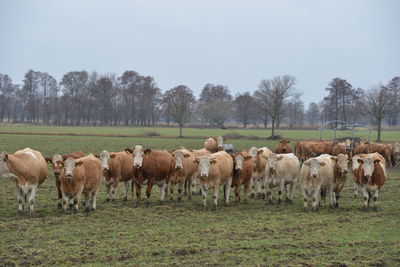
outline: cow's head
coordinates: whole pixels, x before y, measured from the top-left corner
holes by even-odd
[[[59,162],[63,162],[62,156],[59,154],[55,154],[52,159],[48,158],[45,158],[46,162],[52,164],[54,174],[56,178],[61,174],[62,167],[63,167],[61,163]]]
[[[134,155],[133,161],[135,169],[136,168],[140,168],[142,167],[143,159],[144,154],[148,154],[151,153],[151,149],[146,149],[146,150],[140,145],[136,145],[132,151],[133,151],[133,157]],[[126,151],[128,152],[127,149]]]
[[[394,157],[397,162],[400,162],[400,143],[395,143],[394,148],[393,146],[393,151]]]
[[[306,167],[307,165],[310,171],[310,174],[311,178],[319,178],[319,175],[320,167],[325,166],[326,164],[325,162],[321,162],[317,159],[316,158],[313,158],[309,159],[303,163]]]
[[[65,178],[70,179],[74,178],[73,177],[73,170],[77,167],[78,167],[83,164],[82,163],[81,161],[75,162],[76,161],[72,158],[68,158],[63,162],[59,162],[62,166],[65,173]]]
[[[371,178],[375,167],[375,164],[379,164],[380,162],[380,160],[379,159],[375,159],[371,157],[365,157],[367,158],[357,160],[359,164],[360,164],[364,174],[365,177],[369,182]]]
[[[264,157],[267,161],[265,172],[267,172],[271,175],[274,175],[276,171],[276,168],[278,161],[283,159],[283,156],[278,154],[270,154]]]
[[[195,164],[198,165],[199,172],[200,178],[207,178],[209,174],[209,170],[211,166],[215,164],[217,162],[216,158],[208,156],[199,156],[201,157],[196,157],[194,161]]]
[[[181,150],[175,150],[177,151],[173,151],[172,154],[175,159],[175,168],[176,170],[180,170],[183,169],[183,162],[184,158],[186,158],[190,157],[190,154],[186,153],[185,153]]]
[[[225,140],[226,139],[220,136],[216,137],[218,138],[214,138],[217,143],[218,150],[223,150],[223,144]]]
[[[8,153],[6,152],[2,152],[0,155],[0,176],[4,174],[10,173],[10,172],[7,166],[6,162],[8,159]]]
[[[345,147],[347,151],[351,150],[351,144],[352,144],[351,140],[347,139],[346,139],[344,143]]]
[[[290,144],[289,146],[290,141],[288,140],[280,140],[279,142],[281,146],[281,150],[282,148],[281,152],[283,153],[287,153],[289,152]]]
[[[100,154],[99,156],[101,164],[102,170],[104,172],[108,172],[109,170],[109,163],[108,165],[109,160],[115,158],[116,156],[115,152],[110,154],[109,152],[105,150],[103,150]]]
[[[339,155],[335,157],[331,157],[331,161],[332,160],[336,163],[336,167],[337,167],[340,174],[344,175],[348,173],[348,164],[349,162],[348,155],[343,154],[339,154]]]
[[[234,155],[233,156],[234,163],[236,171],[237,170],[242,170],[243,168],[243,162],[252,158],[251,156],[247,155],[245,155],[241,152],[238,153]]]

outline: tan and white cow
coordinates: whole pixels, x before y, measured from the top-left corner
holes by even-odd
[[[312,211],[318,211],[320,204],[321,192],[326,190],[329,197],[331,207],[335,206],[335,199],[333,191],[334,175],[334,171],[335,161],[330,158],[333,156],[326,154],[321,154],[323,155],[306,160],[303,164],[300,171],[300,182],[303,195],[304,199],[304,204],[303,209],[306,211],[308,208],[308,201],[312,199]]]
[[[17,151],[13,154],[9,154],[3,151],[0,155],[0,176],[11,178],[15,183],[18,202],[18,210],[21,214],[23,210],[23,201],[29,193],[28,201],[30,209],[30,216],[34,217],[34,202],[38,186],[39,186],[44,182],[47,177],[47,165],[45,159],[39,151],[36,151],[26,147],[25,149]]]
[[[266,178],[265,183],[266,193],[269,203],[272,203],[272,188],[279,187],[278,194],[278,204],[281,203],[283,191],[285,191],[286,199],[285,197],[286,202],[292,203],[293,199],[294,190],[299,170],[300,164],[299,160],[293,153],[285,154],[275,154],[274,153],[263,157],[267,160],[265,171]]]
[[[189,149],[189,151],[193,153],[193,155],[195,158],[198,157],[209,155],[212,153],[208,150],[204,148],[201,148],[203,149],[193,150]],[[192,184],[190,185],[186,183],[185,190],[190,190],[190,186],[192,190],[192,195],[196,194],[196,184],[198,180],[199,177],[197,176],[195,177],[197,178],[192,180]],[[199,193],[201,196],[201,189],[199,189]]]
[[[224,151],[221,151],[207,156],[196,157],[194,161],[198,166],[198,171],[200,179],[200,184],[202,193],[203,201],[204,208],[206,208],[207,201],[207,197],[208,189],[211,188],[213,189],[213,205],[215,208],[217,207],[219,186],[224,185],[225,206],[229,204],[229,196],[230,188],[232,183],[233,165],[233,160],[231,156]]]
[[[367,211],[371,197],[374,201],[374,210],[377,210],[378,206],[378,196],[380,188],[383,186],[387,178],[386,173],[386,163],[384,157],[378,153],[370,153],[368,154],[361,154],[356,157],[353,158],[353,164],[357,161],[358,165],[357,169],[353,167],[353,179],[359,190],[363,196],[363,209]]]
[[[192,197],[192,192],[191,188],[193,183],[194,185],[197,177],[197,166],[194,162],[195,158],[194,153],[184,148],[176,150],[171,153],[175,160],[175,172],[173,176],[172,175],[170,180],[171,186],[171,194],[174,194],[172,189],[175,184],[179,183],[178,194],[178,201],[181,201],[182,197],[182,193],[185,183],[188,187],[188,199],[190,200]]]
[[[133,177],[133,162],[132,164],[133,157],[124,151],[120,152],[109,152],[105,150],[100,153],[99,157],[101,162],[103,175],[105,179],[106,191],[107,189],[106,202],[110,201],[115,202],[115,195],[119,182],[124,182],[125,188],[124,194],[123,201],[127,201],[130,183]],[[133,187],[132,185],[132,195],[133,193]]]
[[[212,153],[214,153],[223,150],[223,143],[225,140],[223,137],[219,136],[217,138],[213,137],[208,138],[205,142],[203,147]]]
[[[96,210],[96,204],[97,194],[102,177],[103,178],[100,160],[92,154],[86,156],[79,159],[67,158],[62,164],[62,170],[60,176],[61,190],[63,198],[62,205],[65,213],[67,210],[67,203],[72,199],[74,206],[73,211],[75,214],[78,210],[78,205],[82,193],[84,196],[85,204],[85,208],[88,212],[90,209],[90,199],[91,201],[92,210]]]
[[[248,152],[251,157],[252,157],[253,161],[252,187],[251,199],[252,198],[254,198],[256,193],[258,193],[258,197],[264,199],[265,197],[264,187],[265,185],[265,173],[266,161],[265,156],[267,156],[273,152],[269,149],[270,148],[264,147],[258,149],[255,147],[251,147]]]

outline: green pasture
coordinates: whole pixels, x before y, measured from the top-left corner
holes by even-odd
[[[143,203],[134,209],[131,194],[127,203],[121,201],[122,186],[116,203],[105,203],[105,185],[101,185],[98,201],[98,210],[86,214],[80,206],[79,214],[64,214],[56,208],[57,196],[53,175],[49,168],[49,177],[38,191],[35,205],[36,217],[30,220],[27,209],[22,216],[17,216],[17,203],[13,185],[10,179],[0,178],[0,266],[29,265],[75,265],[102,266],[106,265],[139,266],[179,265],[186,266],[213,265],[231,266],[235,265],[248,266],[266,265],[279,266],[400,266],[400,210],[398,201],[400,189],[400,170],[389,169],[389,179],[380,192],[380,211],[361,211],[362,200],[353,198],[351,175],[346,183],[338,209],[331,209],[323,204],[320,211],[316,213],[302,211],[302,196],[297,185],[294,204],[279,204],[268,205],[261,199],[251,199],[248,204],[221,206],[216,210],[209,208],[203,212],[201,197],[196,195],[190,202],[184,197],[183,202],[169,200],[163,205],[158,203],[159,191],[154,187],[150,208]],[[140,143],[145,147],[171,150],[182,145],[191,148],[202,148],[204,138],[154,138],[41,135],[24,135],[0,134],[0,150],[11,152],[27,147],[41,151],[45,156],[79,150],[98,154],[102,150],[119,151]],[[127,134],[138,135],[142,131],[159,131],[168,136],[177,135],[178,130],[169,128],[136,128],[44,127],[40,126],[22,127],[1,126],[0,131],[43,132],[63,133],[69,131],[76,133]],[[276,142],[261,140],[230,140],[237,150],[254,146],[274,146]],[[220,135],[222,130],[186,129],[185,135],[199,136]],[[300,132],[311,139],[315,132],[297,131],[298,135],[289,132],[293,138],[300,138]],[[252,131],[242,130],[250,135],[257,135]],[[266,131],[256,130],[261,136]],[[231,202],[235,198],[231,192]],[[211,195],[207,201],[211,205]]]

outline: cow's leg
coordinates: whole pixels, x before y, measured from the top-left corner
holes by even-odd
[[[186,180],[185,178],[185,180],[181,180],[179,183],[178,188],[178,201],[181,202],[182,200],[183,191],[185,186]]]
[[[335,199],[335,208],[338,208],[339,206],[338,199],[340,198],[340,194],[335,192],[334,191]]]
[[[24,194],[23,190],[21,189],[18,183],[16,183],[16,191],[18,203],[18,212],[21,213],[23,212],[23,208]]]
[[[130,183],[129,181],[125,181],[124,184],[124,188],[125,188],[123,200],[125,203],[128,199],[128,195]]]
[[[163,204],[164,202],[164,201],[166,193],[168,183],[167,183],[164,179],[160,189],[160,200]]]
[[[267,200],[269,204],[272,204],[272,190],[268,181],[265,185],[267,193],[266,192],[267,198]]]
[[[34,215],[34,201],[36,194],[37,189],[37,185],[32,185],[30,193],[28,200],[28,201],[30,208],[30,217],[33,217]]]
[[[63,191],[62,193],[62,197],[63,195],[62,202],[62,208],[66,214],[67,211],[67,206],[69,199],[69,198]]]
[[[377,190],[375,190],[372,195],[372,198],[374,202],[374,210],[377,211],[378,209],[378,195],[379,191]]]
[[[203,201],[203,205],[204,209],[206,209],[207,201],[207,197],[208,189],[207,185],[201,182],[200,185],[200,187],[202,195]]]
[[[279,184],[278,195],[278,203],[279,205],[282,201],[282,197],[284,189],[285,191],[285,186],[284,179],[281,179]]]
[[[174,190],[172,182],[170,180],[169,184],[170,192],[170,200],[173,200]]]
[[[335,194],[333,190],[333,186],[329,186],[327,190],[329,194],[330,206],[331,208],[335,207],[336,203],[336,198]]]
[[[58,202],[57,206],[59,210],[60,209],[62,208],[62,197],[63,199],[61,189],[61,183],[58,176],[56,176],[55,179],[55,183],[57,188],[58,194]]]
[[[191,200],[192,198],[192,194],[191,185],[193,182],[193,177],[188,177],[185,182],[186,183],[185,188],[185,190],[187,190],[188,198],[188,200]],[[187,186],[187,189],[186,188]]]
[[[90,211],[90,196],[89,192],[85,192],[84,195],[84,202],[85,210],[86,212]]]
[[[187,196],[188,194],[189,180],[187,179],[185,179],[184,186],[184,195]]]
[[[141,185],[137,182],[133,181],[131,182],[134,182],[136,191],[136,202],[134,203],[134,207],[137,207],[139,204],[141,197]]]
[[[97,202],[96,204],[97,200],[97,191],[91,193],[92,203],[92,210],[96,210],[96,208],[97,206],[96,207]]]
[[[225,206],[228,206],[229,204],[229,200],[230,190],[232,182],[232,177],[230,177],[227,182],[225,186],[225,192],[224,190],[225,196]]]
[[[83,185],[78,191],[74,197],[73,200],[74,207],[73,212],[76,213],[78,212],[78,207],[80,198],[83,190]]]
[[[114,203],[116,202],[116,194],[118,183],[118,181],[114,181],[114,182],[111,186],[110,192],[111,194],[111,202]]]
[[[196,177],[192,179],[191,189],[192,193],[192,195],[195,195],[196,193],[196,187],[197,181],[197,177]],[[200,188],[200,192],[201,194],[201,190]]]
[[[265,199],[266,195],[265,194],[265,185],[267,182],[267,180],[266,175],[263,175],[260,180],[259,185],[259,189],[258,187],[259,192],[258,194],[260,199]]]
[[[301,188],[301,189],[303,196],[303,210],[306,211],[308,210],[308,195],[306,191],[303,189],[305,188]]]
[[[255,195],[255,190],[256,180],[255,175],[252,175],[251,180],[251,192],[252,190],[250,197],[252,199],[254,199]]]
[[[111,186],[111,184],[107,184],[106,182],[106,197],[105,201],[108,202],[110,202]]]
[[[367,210],[369,205],[368,206],[369,202],[369,194],[367,190],[363,187],[361,191],[363,196],[363,209],[366,210]]]
[[[150,198],[151,196],[151,191],[154,183],[153,180],[147,180],[146,194],[147,200],[146,205],[149,206],[150,206],[151,202]],[[161,193],[161,195],[165,196],[165,191],[164,189]]]
[[[312,211],[316,212],[317,211],[318,211],[320,203],[320,199],[321,189],[319,185],[317,188],[316,186],[312,199]]]
[[[218,206],[218,204],[217,206],[218,200],[218,196],[219,186],[219,182],[214,182],[213,189],[213,196],[212,194],[213,202],[213,206],[216,210]],[[225,190],[224,191],[225,193]]]
[[[240,184],[236,184],[235,191],[234,191],[236,199],[236,203],[239,204],[241,200],[240,197]]]
[[[243,203],[246,204],[248,204],[248,196],[250,189],[250,181],[244,184],[244,199]],[[239,201],[240,199],[240,187],[239,189]]]
[[[359,196],[359,188],[356,184],[356,183],[353,182],[353,188],[354,198],[358,198]]]

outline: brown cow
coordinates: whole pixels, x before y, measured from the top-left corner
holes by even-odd
[[[264,199],[265,199],[265,194],[264,190],[265,186],[265,178],[266,180],[265,174],[266,160],[264,156],[266,156],[273,153],[272,152],[272,151],[266,147],[263,147],[258,149],[255,147],[251,147],[248,152],[251,157],[252,157],[253,161],[252,187],[253,192],[251,194],[251,198],[255,198],[255,193],[258,192],[258,197]]]
[[[289,145],[290,141],[288,140],[280,140],[276,146],[275,151],[276,154],[280,154],[291,153],[292,151],[290,144]]]
[[[335,195],[336,202],[335,203],[335,208],[339,207],[338,199],[340,198],[340,194],[346,181],[347,177],[348,169],[348,165],[350,160],[347,154],[343,154],[341,153],[335,157],[331,157],[331,159],[335,161],[334,172],[334,178],[333,191]]]
[[[224,185],[225,206],[229,204],[229,195],[230,189],[232,182],[233,166],[233,162],[232,158],[229,154],[224,151],[219,151],[221,152],[214,153],[209,156],[205,156],[197,157],[194,161],[198,166],[198,172],[200,176],[200,182],[203,199],[204,209],[206,207],[208,188],[211,187],[213,188],[213,205],[216,209],[217,207],[219,186],[220,184]]]
[[[220,136],[216,138],[215,137],[211,137],[206,140],[204,144],[204,148],[213,153],[223,150],[223,143],[225,140],[226,139]]]
[[[391,154],[392,166],[400,166],[400,143],[396,143],[391,145]]]
[[[58,194],[58,199],[59,201],[57,205],[60,210],[62,207],[62,195],[60,186],[61,186],[59,178],[60,172],[61,174],[62,165],[56,162],[60,161],[64,161],[68,158],[78,159],[85,156],[85,153],[81,151],[74,151],[76,152],[71,152],[67,154],[62,155],[58,154],[55,154],[52,159],[47,157],[45,158],[46,162],[52,164],[54,176],[55,176],[55,183],[57,188]]]
[[[188,190],[189,191],[188,196],[189,201],[192,197],[192,192],[191,187],[193,183],[197,177],[197,167],[193,162],[195,158],[194,153],[184,148],[180,148],[182,149],[176,150],[171,153],[175,160],[175,174],[170,178],[171,188],[171,195],[173,192],[173,185],[179,183],[178,194],[178,201],[181,201],[182,197],[182,190],[185,184],[189,187]]]
[[[391,150],[389,145],[371,142],[364,142],[363,144],[357,145],[355,149],[354,150],[354,155],[363,154],[376,153],[374,152],[378,153],[384,157],[385,161],[388,165],[391,163]]]
[[[22,213],[23,209],[23,201],[30,192],[28,200],[30,208],[30,216],[34,217],[34,201],[37,189],[45,180],[47,177],[47,167],[45,159],[40,152],[28,148],[17,151],[13,154],[9,154],[3,151],[0,155],[0,176],[11,178],[15,183],[18,202],[19,203],[18,208],[19,213]]]
[[[139,204],[141,197],[141,185],[145,182],[147,182],[146,194],[147,198],[147,205],[150,205],[150,198],[153,185],[157,183],[160,188],[160,201],[164,203],[165,196],[171,176],[174,175],[175,165],[175,161],[171,154],[164,150],[157,150],[145,149],[140,145],[136,145],[133,150],[131,149],[126,149],[125,152],[134,154],[133,163],[133,179],[135,183],[137,202],[133,205],[137,206]]]
[[[248,202],[248,196],[249,190],[251,186],[251,182],[253,167],[252,157],[245,150],[231,155],[233,159],[233,170],[232,187],[236,187],[235,188],[236,203],[240,203],[241,199],[240,198],[240,191],[241,185],[244,185],[244,203],[247,204]]]
[[[92,154],[88,155],[79,159],[67,158],[64,162],[60,161],[58,163],[62,165],[62,170],[60,176],[61,190],[63,197],[62,203],[64,212],[67,212],[67,203],[72,199],[74,206],[73,211],[75,214],[78,210],[78,204],[82,193],[84,195],[85,205],[85,210],[90,211],[90,205],[89,201],[91,198],[92,210],[96,210],[96,200],[97,194],[102,177],[101,161]]]
[[[332,154],[332,150],[334,145],[334,142],[330,141],[304,141],[302,142],[301,143],[301,156],[299,160],[304,161],[311,157],[315,157],[324,154]]]
[[[353,159],[353,164],[356,159],[359,165],[357,169],[353,171],[353,178],[355,183],[359,188],[363,195],[363,209],[367,210],[369,206],[369,202],[371,198],[371,196],[374,201],[374,210],[377,210],[378,206],[378,197],[379,189],[385,184],[386,178],[385,160],[380,154],[376,153],[371,153],[366,155],[361,153],[360,158]]]
[[[125,151],[121,152],[107,152],[105,150],[101,152],[99,157],[101,162],[103,175],[105,179],[106,188],[107,192],[106,201],[109,202],[110,200],[110,194],[111,196],[111,201],[115,203],[115,195],[119,182],[124,182],[125,188],[124,194],[123,201],[127,201],[129,188],[129,183],[133,177],[133,165],[132,161],[133,159],[132,155],[127,154]]]

